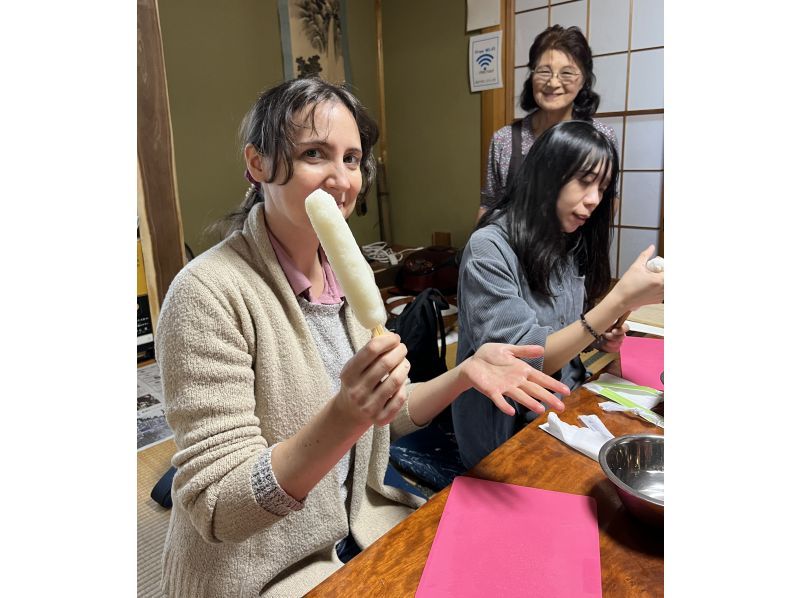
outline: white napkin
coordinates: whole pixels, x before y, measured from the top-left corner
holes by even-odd
[[[539,425],[539,427],[561,441],[596,461],[598,460],[599,451],[603,444],[614,437],[596,415],[579,415],[578,419],[588,427],[584,428],[569,424],[561,421],[556,413],[550,411],[548,414],[547,423]]]

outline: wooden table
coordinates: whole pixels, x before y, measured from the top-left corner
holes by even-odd
[[[494,451],[466,474],[472,477],[544,489],[592,496],[597,500],[603,591],[605,598],[663,596],[663,530],[649,528],[632,517],[626,510],[598,464],[538,428],[545,420],[540,417]],[[450,490],[449,486],[313,590],[307,596],[337,596],[404,597],[413,596],[418,585]],[[581,388],[565,399],[566,409],[560,416],[562,421],[578,425],[577,415],[596,413],[615,436],[631,433],[663,433],[662,429],[624,413],[607,413],[598,408],[598,396]]]

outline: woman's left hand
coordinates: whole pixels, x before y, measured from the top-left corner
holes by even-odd
[[[565,409],[562,401],[545,389],[549,389],[567,396],[570,390],[567,386],[529,365],[520,359],[540,357],[545,353],[543,347],[536,345],[513,345],[497,343],[486,343],[480,347],[476,353],[461,364],[460,368],[468,386],[474,388],[491,399],[500,410],[509,415],[514,415],[514,409],[503,397],[508,397],[538,414],[542,413],[547,409],[534,399],[540,400],[554,410],[560,412]]]
[[[628,325],[623,323],[621,327],[611,329],[603,334],[604,341],[600,345],[600,350],[609,353],[618,353],[629,329]]]

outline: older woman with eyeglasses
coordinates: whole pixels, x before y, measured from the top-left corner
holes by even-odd
[[[601,98],[592,88],[595,81],[591,49],[580,29],[574,26],[565,29],[559,25],[553,25],[538,35],[530,47],[528,67],[531,73],[524,85],[519,104],[528,114],[523,118],[498,130],[493,135],[489,150],[486,180],[482,190],[478,218],[501,199],[508,182],[519,169],[523,157],[528,153],[536,138],[556,123],[573,119],[589,121],[619,149],[614,130],[593,118]]]

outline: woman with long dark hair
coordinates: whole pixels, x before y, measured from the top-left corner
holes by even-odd
[[[613,129],[593,118],[601,99],[593,89],[595,81],[592,53],[587,41],[580,29],[574,26],[565,28],[560,25],[553,25],[542,32],[536,37],[529,50],[529,60],[527,66],[530,72],[524,84],[520,99],[520,107],[528,113],[525,117],[496,131],[491,140],[488,157],[486,178],[481,193],[479,217],[502,198],[504,189],[537,137],[556,123],[573,119],[590,122],[616,145],[617,141]]]
[[[655,247],[647,247],[611,290],[609,255],[613,200],[617,185],[618,159],[614,144],[590,123],[572,120],[554,125],[536,141],[500,203],[483,215],[465,248],[459,274],[459,336],[457,362],[465,360],[486,341],[544,345],[544,355],[529,362],[536,368],[561,380],[572,390],[585,381],[586,373],[578,354],[593,342],[604,351],[618,352],[628,327],[609,329],[623,313],[643,305],[663,301],[664,274],[649,271],[645,266]],[[463,462],[468,469],[538,414],[516,405],[514,417],[486,409],[479,390],[469,389],[453,403],[454,426]]]

